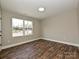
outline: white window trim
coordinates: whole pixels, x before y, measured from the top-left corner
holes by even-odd
[[[14,16],[11,20],[11,25],[12,31],[10,32],[12,32],[12,37],[18,37],[29,36],[33,35],[33,21],[31,20],[25,20],[21,19],[19,20],[23,20],[23,35],[21,36],[13,36],[13,32],[12,20],[13,18],[18,19],[20,18],[15,18]],[[25,35],[25,27],[24,29],[25,24],[24,21],[31,21],[32,23],[32,34],[29,34]]]

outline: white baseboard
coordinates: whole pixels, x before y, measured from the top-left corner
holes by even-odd
[[[1,50],[5,49],[16,46],[21,45],[25,43],[31,42],[39,39],[39,38],[35,39],[29,40],[22,42],[18,43],[6,46],[2,46]]]
[[[41,39],[52,41],[62,43],[74,46],[79,47],[79,44],[72,43],[68,42],[66,42],[55,40],[48,38],[36,38],[38,39],[27,40],[27,41],[14,44],[6,46],[4,46],[0,49],[3,50],[1,49],[6,49],[12,47],[24,44],[25,43],[31,42],[36,40]]]
[[[79,47],[79,44],[72,43],[68,42],[60,41],[48,38],[40,38],[42,39],[52,41],[62,43],[69,45],[70,45],[74,46]]]

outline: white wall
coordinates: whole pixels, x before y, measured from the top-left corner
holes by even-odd
[[[2,30],[3,34],[2,45],[5,46],[14,44],[22,42],[29,40],[35,39],[39,37],[40,35],[40,21],[36,19],[24,16],[14,13],[9,12],[7,11],[3,11],[2,14]],[[11,23],[12,17],[19,18],[19,19],[32,20],[33,22],[33,35],[29,36],[25,36],[21,37],[23,36],[19,37],[12,37],[12,24]]]
[[[69,11],[58,15],[54,17],[49,18],[42,21],[42,36],[45,38],[49,38],[49,39],[61,41],[66,42],[77,44],[79,44],[79,34],[78,23],[79,25],[77,15],[77,10],[71,10],[73,11]]]

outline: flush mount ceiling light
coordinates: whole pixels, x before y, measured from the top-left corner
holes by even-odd
[[[45,9],[44,7],[40,7],[39,9],[38,7],[38,11],[42,12],[46,10]]]

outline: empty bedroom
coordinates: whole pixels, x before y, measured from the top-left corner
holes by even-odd
[[[79,0],[0,0],[0,59],[79,59]]]

